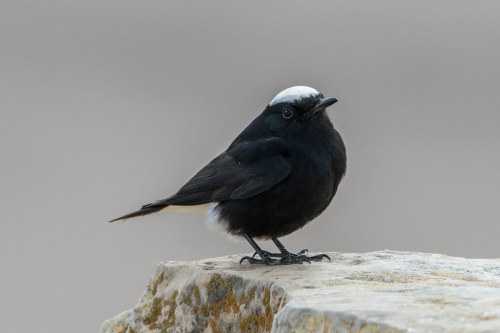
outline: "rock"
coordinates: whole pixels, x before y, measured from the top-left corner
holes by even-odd
[[[238,263],[241,256],[230,256],[193,262],[168,262],[160,263],[143,296],[135,308],[124,312],[105,322],[100,331],[104,333],[179,332],[374,332],[500,332],[500,259],[465,259],[436,254],[384,251],[361,254],[328,253],[333,261],[315,262],[309,264],[273,267]]]

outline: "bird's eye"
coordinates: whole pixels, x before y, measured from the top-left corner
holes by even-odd
[[[287,119],[288,119],[292,118],[293,114],[293,110],[289,108],[285,108],[282,112],[283,117]]]

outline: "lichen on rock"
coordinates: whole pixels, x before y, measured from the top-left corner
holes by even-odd
[[[271,267],[238,263],[238,255],[193,262],[165,262],[160,264],[136,307],[106,321],[101,328],[101,333],[234,332],[359,332],[370,333],[423,332],[500,332],[500,259],[468,259],[421,253],[379,251],[365,254],[351,254],[329,253],[333,261],[300,265]]]
[[[211,265],[203,264],[199,266],[173,262],[160,264],[155,274],[148,285],[147,289],[136,308],[123,313],[114,319],[105,323],[102,328],[102,332],[174,332],[176,327],[183,327],[183,331],[230,332],[270,332],[274,316],[285,303],[285,295],[282,289],[271,281],[265,281],[253,279],[247,279],[241,276],[219,272],[213,272],[208,269]]]

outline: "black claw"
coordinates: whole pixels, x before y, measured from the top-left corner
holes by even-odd
[[[253,259],[253,257],[245,256],[241,258],[239,263],[242,264],[244,260],[248,260],[250,263],[250,259]]]
[[[309,257],[310,260],[316,261],[320,261],[324,258],[329,259],[327,260],[331,261],[331,258],[327,255],[322,253],[320,254]]]

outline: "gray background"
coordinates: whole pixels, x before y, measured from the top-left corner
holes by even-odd
[[[253,119],[278,92],[292,85],[309,85],[341,100],[329,111],[347,146],[349,170],[331,207],[313,223],[283,240],[289,248],[297,250],[359,252],[383,249],[436,252],[465,257],[499,257],[500,140],[500,3],[496,1],[391,1],[240,2],[100,1],[0,1],[0,149],[1,153],[0,332],[96,332],[103,320],[135,305],[158,261],[191,260],[251,251],[249,244],[230,242],[220,234],[206,232],[203,216],[165,213],[123,223],[109,224],[105,221],[131,211],[144,204],[171,194],[209,160],[227,147],[231,140]]]

